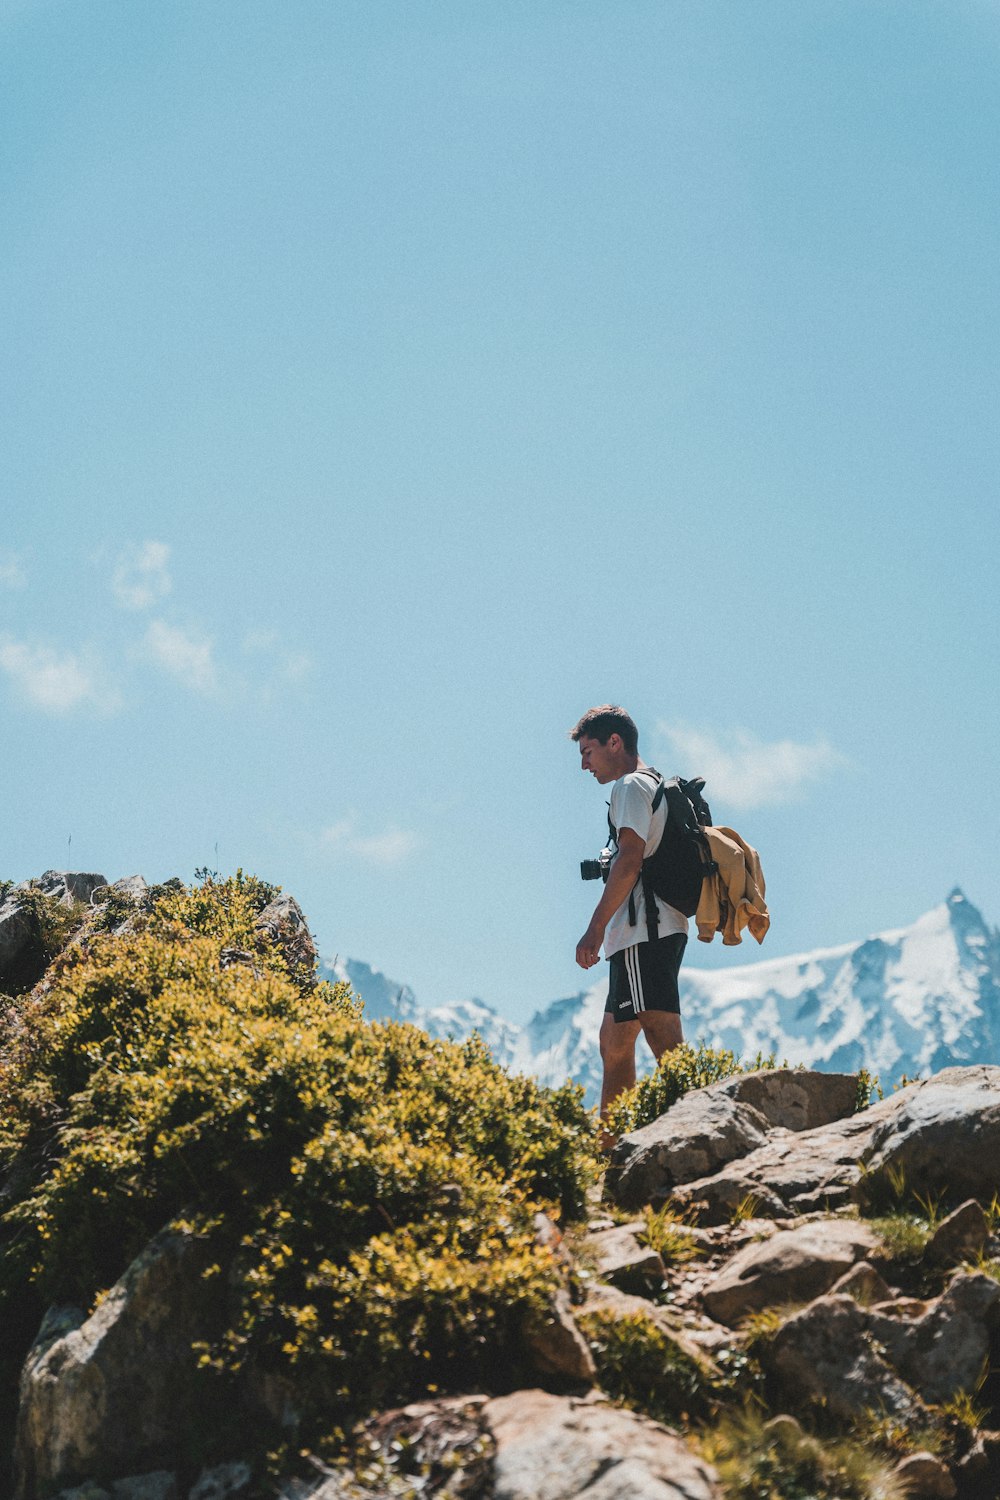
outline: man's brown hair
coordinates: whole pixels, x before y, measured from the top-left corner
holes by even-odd
[[[607,743],[612,734],[617,733],[621,738],[625,751],[630,755],[636,755],[638,744],[638,732],[636,724],[624,709],[616,705],[601,705],[590,709],[584,714],[570,732],[571,739],[576,743],[583,737],[597,740],[602,745]]]

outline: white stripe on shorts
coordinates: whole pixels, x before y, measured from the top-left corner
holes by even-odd
[[[628,976],[633,1007],[636,1015],[645,1010],[644,998],[641,973],[638,959],[639,945],[635,944],[625,949],[625,969]]]

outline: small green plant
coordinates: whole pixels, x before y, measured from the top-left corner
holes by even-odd
[[[897,1462],[909,1454],[920,1451],[941,1455],[946,1453],[950,1446],[945,1432],[939,1423],[928,1422],[917,1425],[910,1424],[882,1411],[868,1409],[852,1423],[852,1431],[859,1440],[885,1458]]]
[[[977,1401],[972,1393],[960,1391],[941,1405],[940,1410],[945,1420],[954,1426],[973,1432],[985,1426],[990,1415],[989,1407]],[[977,1392],[984,1382],[988,1371],[985,1369],[977,1385]]]
[[[739,1201],[733,1209],[730,1215],[730,1223],[735,1226],[752,1220],[756,1217],[760,1204],[760,1198],[751,1192],[747,1192]]]
[[[770,1342],[783,1325],[787,1313],[775,1308],[768,1308],[749,1315],[742,1323],[743,1345],[748,1352],[756,1350]]]
[[[682,1264],[700,1255],[700,1249],[691,1231],[692,1227],[683,1214],[673,1210],[667,1205],[657,1211],[648,1206],[644,1211],[645,1221],[639,1238],[652,1249],[659,1253],[665,1265]]]
[[[984,1209],[990,1234],[994,1235],[1000,1232],[1000,1195],[994,1192],[989,1205]]]
[[[713,1048],[700,1042],[694,1046],[683,1044],[663,1054],[654,1072],[617,1097],[609,1111],[607,1128],[615,1137],[627,1134],[656,1119],[687,1093],[737,1073],[776,1067],[775,1057],[758,1054],[750,1064],[744,1064],[738,1055],[729,1049]]]
[[[672,1422],[707,1412],[711,1403],[711,1372],[688,1354],[650,1317],[641,1312],[622,1316],[601,1309],[583,1314],[578,1321],[592,1349],[601,1385],[614,1398],[660,1421]]]
[[[880,1245],[871,1255],[872,1263],[883,1267],[893,1267],[897,1272],[903,1268],[916,1266],[922,1258],[931,1230],[926,1221],[913,1214],[898,1211],[874,1218],[870,1221],[872,1229],[880,1236]]]
[[[740,1413],[724,1416],[701,1434],[700,1446],[704,1455],[717,1468],[727,1500],[904,1500],[904,1487],[892,1478],[890,1466],[857,1439],[823,1440],[806,1431],[788,1416],[767,1420],[761,1412],[749,1406]]]
[[[942,1194],[914,1191],[913,1198],[921,1210],[927,1222],[928,1229],[932,1234],[940,1219],[940,1209]]]
[[[857,1077],[857,1089],[855,1103],[855,1114],[867,1108],[876,1100],[881,1100],[884,1096],[878,1075],[872,1073],[864,1067],[859,1070]]]

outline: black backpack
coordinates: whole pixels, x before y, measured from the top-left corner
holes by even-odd
[[[717,872],[718,867],[702,829],[712,823],[710,809],[702,794],[706,781],[699,777],[689,781],[679,777],[665,779],[653,767],[645,767],[641,773],[655,777],[658,784],[651,803],[654,813],[664,799],[667,805],[664,832],[656,849],[644,860],[639,879],[643,888],[649,939],[656,940],[658,930],[658,916],[653,896],[658,897],[687,917],[695,916],[701,896],[703,879]],[[629,898],[629,921],[634,926],[636,919],[634,889]],[[609,818],[609,827],[616,844],[618,835]]]

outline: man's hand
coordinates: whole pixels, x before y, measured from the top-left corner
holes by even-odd
[[[576,953],[576,962],[582,969],[588,969],[599,963],[600,951],[604,936],[604,926],[597,926],[592,921],[586,932],[577,944]]]
[[[627,898],[641,871],[645,843],[633,829],[620,829],[618,851],[612,862],[607,883],[586,931],[576,948],[576,963],[586,970],[598,962],[606,928],[613,915]]]

